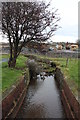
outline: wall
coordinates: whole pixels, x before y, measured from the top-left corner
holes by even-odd
[[[66,113],[67,118],[71,119],[71,118],[75,120],[80,120],[80,105],[78,101],[77,101],[75,97],[71,91],[64,78],[64,76],[61,71],[60,68],[56,68],[55,73],[55,78],[58,83],[59,89],[60,87],[61,94],[61,98],[64,108],[64,109]]]
[[[61,52],[57,51],[59,52],[54,51],[50,51],[49,53],[48,51],[48,56],[56,58],[62,57],[60,58],[68,58],[66,57],[71,58],[78,58],[78,55],[80,55],[80,53],[76,52],[78,51],[74,52],[76,51],[70,52],[65,52],[59,51]]]
[[[15,88],[9,93],[7,97],[2,100],[2,118],[6,119],[7,118],[15,118],[18,111],[25,97],[27,86],[28,88],[29,82],[29,78],[27,79],[25,79],[24,75],[17,86],[16,84],[16,88]]]
[[[47,51],[46,53],[46,51],[42,53],[43,52],[36,51],[35,53],[35,49],[32,49],[30,52],[27,48],[23,48],[23,51],[20,53],[24,54],[28,53],[29,54],[36,54],[45,55],[49,57],[60,58],[58,57],[63,57],[68,58],[66,57],[71,58],[80,58],[80,52],[74,51],[68,52],[64,50],[65,51],[58,51],[52,50],[54,51]],[[9,53],[9,48],[7,47],[3,48],[5,47],[2,47],[2,50],[1,50],[3,54],[8,53]]]

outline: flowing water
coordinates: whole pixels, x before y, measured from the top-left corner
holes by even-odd
[[[54,76],[45,76],[45,78],[46,79],[42,80],[39,74],[37,80],[35,80],[31,81],[27,92],[26,95],[25,99],[22,106],[21,107],[17,115],[17,118],[65,118],[65,116],[62,104],[61,102],[59,89],[57,87],[56,83],[54,79]]]

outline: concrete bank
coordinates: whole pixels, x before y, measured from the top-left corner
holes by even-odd
[[[80,120],[80,105],[78,101],[76,99],[69,87],[66,82],[63,74],[60,69],[61,68],[56,68],[55,73],[55,78],[57,82],[61,92],[61,98],[64,108],[66,115],[67,118],[71,120],[71,119],[76,120]]]
[[[23,76],[20,81],[14,88],[2,101],[2,117],[3,119],[10,118],[15,118],[20,108],[20,107],[22,104],[25,97],[26,93],[30,80],[29,81],[29,76],[25,77],[26,76]]]

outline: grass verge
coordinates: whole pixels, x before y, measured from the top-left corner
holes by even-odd
[[[16,68],[12,69],[14,68],[8,68],[8,61],[9,55],[2,55],[2,59],[8,60],[6,62],[2,62],[2,92],[4,92],[8,89],[19,80],[20,76],[22,76],[23,73],[25,69],[20,69],[21,68],[26,68],[26,62],[27,58],[22,55],[20,55],[17,59],[16,64]],[[19,68],[19,69],[15,69],[18,68]]]

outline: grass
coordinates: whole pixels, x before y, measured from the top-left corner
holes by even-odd
[[[66,80],[70,88],[75,96],[78,96],[78,90],[80,87],[80,82],[78,74],[79,70],[78,72],[78,64],[80,61],[80,60],[76,59],[72,59],[72,60],[69,59],[68,67],[65,67],[61,68],[63,72],[66,77]]]
[[[27,58],[22,55],[20,55],[17,59],[16,63],[16,68],[13,69],[14,68],[8,68],[8,62],[3,62],[2,65],[2,92],[4,92],[8,89],[19,80],[20,76],[22,76],[24,70],[19,69],[15,69],[18,68],[26,68],[26,63],[25,65]],[[2,55],[2,58],[7,58],[5,59],[9,58],[9,55]]]
[[[2,91],[4,92],[5,91],[9,88],[14,84],[15,84],[18,79],[19,81],[19,77],[22,75],[22,71],[21,70],[11,69],[7,67],[8,68],[2,68]]]
[[[21,68],[27,67],[26,66],[27,57],[25,57],[22,55],[20,55],[17,59],[16,63],[16,67]],[[8,59],[9,57],[9,55],[2,55],[2,59],[5,58],[3,59]],[[3,62],[2,65],[2,67],[8,66],[8,62]]]
[[[69,62],[67,67],[65,68],[64,66],[62,69],[64,73],[68,76],[70,77],[68,78],[76,82],[77,84],[78,82],[78,60],[76,59],[77,60],[74,59],[70,60],[69,58]]]
[[[56,64],[57,62],[57,66],[60,67],[65,76],[67,77],[69,83],[70,80],[74,82],[75,82],[76,86],[79,82],[78,77],[78,71],[79,73],[78,68],[78,64],[80,61],[80,60],[72,58],[72,59],[69,58],[68,64],[66,67],[66,58],[53,58],[53,60]]]
[[[26,62],[28,58],[23,56],[24,55],[20,55],[17,59],[16,63],[16,67],[22,68],[26,67]]]

